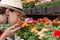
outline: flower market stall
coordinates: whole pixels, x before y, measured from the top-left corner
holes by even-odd
[[[23,2],[23,11],[25,12],[27,18],[23,21],[19,22],[20,23],[18,24],[23,27],[21,29],[17,31],[16,35],[20,37],[25,40],[60,40],[60,0],[52,0],[46,1],[48,0],[43,1],[39,0],[32,0],[34,1],[30,0],[32,1],[27,2],[29,1],[24,2],[25,1],[21,1]],[[21,24],[22,24],[23,25],[21,25]]]
[[[21,0],[23,4],[22,3],[23,11],[26,15],[21,17],[20,19],[22,20],[18,20],[18,22],[16,26],[15,24],[16,29],[17,27],[21,27],[21,30],[20,28],[17,32],[16,30],[15,36],[15,40],[60,40],[60,0]],[[0,37],[3,32],[3,30],[7,29],[10,25],[8,24],[2,24],[4,25],[0,25],[0,29],[4,29],[0,31]],[[12,39],[11,38],[11,40],[12,40]]]

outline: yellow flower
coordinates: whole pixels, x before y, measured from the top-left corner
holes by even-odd
[[[37,33],[38,31],[35,26],[34,28],[32,28],[31,32]]]

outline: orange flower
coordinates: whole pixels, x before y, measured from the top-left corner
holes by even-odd
[[[46,21],[45,24],[46,25],[50,24],[50,21]]]
[[[28,25],[28,24],[22,21],[18,21],[18,25],[21,27],[29,26]]]
[[[56,22],[59,24],[60,24],[60,21]]]
[[[31,31],[32,32],[37,33],[38,31],[35,26]]]
[[[20,26],[25,22],[22,21],[18,21],[18,25]]]
[[[22,26],[23,27],[28,26],[28,24],[27,23],[23,23]]]

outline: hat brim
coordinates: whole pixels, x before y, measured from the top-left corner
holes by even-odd
[[[17,11],[21,13],[21,16],[24,16],[25,15],[23,11],[20,11],[23,9],[19,10],[20,8],[17,9],[17,7],[15,7],[3,4],[0,3],[0,6],[3,7],[16,10]]]

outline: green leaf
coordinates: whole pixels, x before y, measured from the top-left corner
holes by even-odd
[[[46,32],[46,36],[42,39],[45,40],[59,40],[53,36],[53,32],[48,32],[47,34]]]
[[[35,36],[31,36],[27,39],[30,40],[38,40],[38,35],[33,35]]]
[[[35,3],[31,2],[21,5],[24,7],[22,8],[30,9],[35,7]]]

